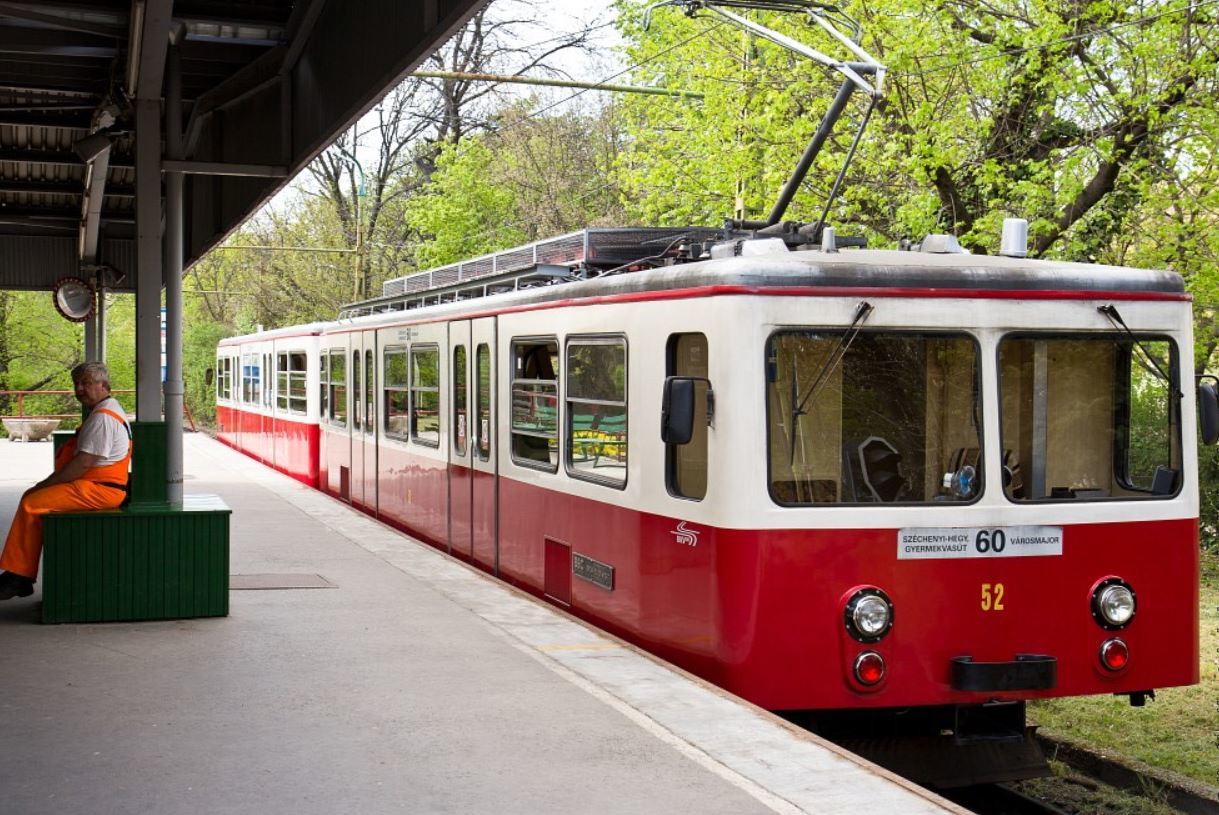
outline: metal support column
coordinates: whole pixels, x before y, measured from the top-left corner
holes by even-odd
[[[166,314],[166,375],[164,387],[167,440],[167,499],[172,504],[180,504],[182,500],[183,480],[183,403],[184,389],[182,363],[183,188],[184,180],[181,172],[166,172],[165,263],[164,267]],[[181,159],[182,145],[181,75],[179,45],[175,44],[168,49],[165,117],[166,153],[170,160]]]
[[[158,98],[136,100],[136,220],[137,242],[136,329],[137,419],[143,422],[161,422],[161,407],[160,319],[162,272],[161,206],[160,104]]]
[[[96,346],[97,336],[97,314],[95,309],[94,315],[84,322],[84,342],[83,359],[86,361],[94,361],[99,359]]]
[[[107,313],[105,280],[100,274],[97,289],[97,300],[95,316],[94,320],[96,324],[96,340],[95,345],[97,361],[106,364],[107,356],[106,321]]]

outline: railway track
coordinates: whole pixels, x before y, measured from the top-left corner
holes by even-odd
[[[1066,766],[1068,773],[1048,778],[1008,785],[984,785],[940,792],[947,798],[980,815],[1104,815],[1108,813],[1155,815],[1219,815],[1219,789],[1141,763],[1102,754],[1076,742],[1039,734],[1037,738],[1049,758]]]

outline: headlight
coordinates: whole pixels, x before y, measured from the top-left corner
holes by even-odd
[[[1093,592],[1092,603],[1092,615],[1102,627],[1110,630],[1123,628],[1131,622],[1136,612],[1136,597],[1131,587],[1120,579],[1112,578],[1101,582]]]
[[[887,596],[879,589],[867,588],[856,592],[848,602],[845,611],[845,624],[850,635],[857,640],[864,642],[874,642],[882,638],[889,630],[893,623],[893,607]]]

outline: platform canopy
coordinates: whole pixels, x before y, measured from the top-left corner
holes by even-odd
[[[162,173],[184,173],[183,254],[187,267],[252,213],[473,14],[486,0],[104,0],[44,2],[12,2],[0,1],[0,289],[50,289],[59,278],[75,273],[100,274],[111,291],[134,291],[138,280],[135,194],[160,198]],[[174,43],[180,68],[182,146],[172,158],[161,143],[167,124],[156,120],[165,96],[169,44]],[[141,166],[160,167],[136,184],[137,117],[145,128],[153,121]]]

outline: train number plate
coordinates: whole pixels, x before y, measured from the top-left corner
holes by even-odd
[[[1004,527],[954,528],[902,528],[897,533],[897,556],[898,560],[1062,556],[1062,528],[1055,526],[1008,526]]]
[[[609,591],[614,591],[614,567],[578,553],[572,553],[572,569],[574,575]]]

